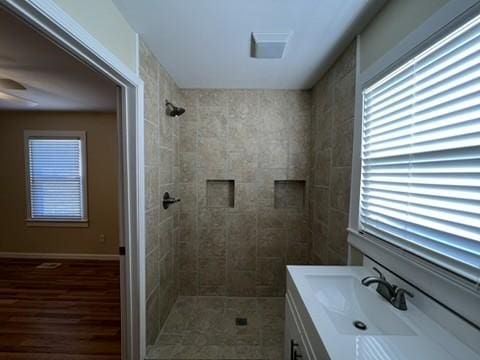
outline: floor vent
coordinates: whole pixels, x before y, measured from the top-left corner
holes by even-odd
[[[246,326],[247,324],[247,318],[236,318],[236,320],[235,321],[237,326]]]
[[[61,263],[47,262],[39,264],[36,268],[39,269],[56,269],[62,265]]]

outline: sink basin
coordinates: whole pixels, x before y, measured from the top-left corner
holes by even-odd
[[[451,314],[426,296],[416,291],[414,299],[409,299],[407,312],[397,309],[375,291],[375,285],[368,287],[361,285],[361,278],[374,275],[371,269],[375,264],[366,259],[367,266],[287,266],[286,314],[288,315],[286,326],[285,348],[288,354],[295,332],[300,333],[301,347],[310,355],[303,358],[342,360],[401,360],[424,359],[447,360],[480,360],[480,350],[475,341],[478,336],[477,329],[469,329]],[[443,316],[447,318],[458,333],[465,334],[475,347],[468,347],[453,334],[446,331]],[[388,277],[395,283],[406,286],[390,272]],[[364,330],[354,326],[354,321],[360,321],[367,326]],[[428,315],[442,316],[442,325]]]
[[[322,276],[306,275],[305,278],[313,293],[315,298],[324,308],[327,314],[337,331],[342,334],[355,335],[359,336],[366,335],[382,335],[413,336],[417,334],[395,313],[401,311],[396,309],[375,292],[361,285],[360,280],[352,276]],[[361,330],[352,325],[356,321],[360,321],[366,325],[366,330]]]

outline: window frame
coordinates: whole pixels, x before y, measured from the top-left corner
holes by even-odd
[[[26,222],[27,226],[77,227],[88,227],[88,209],[87,164],[87,143],[85,131],[67,131],[45,130],[24,130],[25,174],[26,188]],[[81,148],[82,180],[82,202],[83,214],[82,219],[55,218],[37,219],[32,217],[30,179],[30,157],[29,140],[32,139],[73,139],[80,140]]]
[[[476,16],[480,13],[480,3],[472,0],[450,1],[437,11],[421,25],[370,66],[362,71],[359,64],[361,44],[361,36],[357,36],[357,58],[355,100],[355,112],[353,146],[351,186],[348,233],[349,253],[349,264],[353,263],[356,250],[380,263],[398,276],[404,279],[459,315],[475,324],[480,325],[480,314],[475,313],[480,295],[480,277],[474,282],[443,268],[399,245],[361,231],[360,218],[360,194],[362,161],[361,156],[363,121],[363,90],[429,47],[449,33]]]

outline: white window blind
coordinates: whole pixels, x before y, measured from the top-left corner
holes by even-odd
[[[360,198],[360,226],[362,230],[402,247],[426,259],[474,281],[478,281],[480,266],[480,17],[479,15],[380,80],[363,90],[362,171]]]
[[[31,220],[45,220],[78,221],[85,220],[84,187],[82,155],[82,140],[78,138],[54,138],[28,137],[28,152],[29,160],[28,169],[29,173],[30,215]]]

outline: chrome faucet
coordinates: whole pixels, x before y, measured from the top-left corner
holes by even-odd
[[[362,285],[367,286],[367,287],[372,284],[377,283],[376,291],[396,308],[403,311],[407,310],[405,298],[405,294],[413,298],[413,294],[403,288],[399,288],[395,285],[391,284],[387,281],[382,273],[375,267],[372,268],[380,275],[378,277],[374,276],[365,277],[365,278],[361,280]]]

